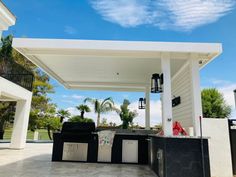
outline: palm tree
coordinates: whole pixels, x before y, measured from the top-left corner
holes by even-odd
[[[67,110],[61,109],[57,111],[57,114],[60,118],[60,122],[63,122],[64,117],[65,118],[69,118],[71,115],[69,111]]]
[[[75,107],[80,111],[81,115],[80,116],[83,120],[84,116],[84,113],[87,112],[91,112],[90,108],[86,105],[85,104],[81,104],[81,105]]]
[[[114,103],[113,99],[110,97],[107,98],[102,101],[100,101],[97,99],[87,98],[83,101],[86,102],[84,103],[89,102],[94,105],[94,112],[97,113],[97,126],[101,125],[100,124],[100,117],[102,113],[110,112],[111,111],[115,110]]]

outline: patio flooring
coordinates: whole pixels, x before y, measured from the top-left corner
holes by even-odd
[[[0,176],[3,177],[145,177],[156,177],[156,175],[150,170],[148,166],[131,165],[113,164],[82,163],[56,162],[51,162],[52,143],[28,143],[24,150],[12,150],[8,149],[9,143],[0,143]]]

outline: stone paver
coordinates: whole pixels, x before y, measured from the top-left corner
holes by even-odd
[[[48,143],[42,144],[33,143],[31,144],[29,143],[24,150],[11,150],[7,148],[10,144],[0,143],[0,177],[155,177],[155,174],[150,170],[148,166],[130,165],[112,164],[90,163],[80,163],[58,162],[51,162],[51,158],[52,144]]]

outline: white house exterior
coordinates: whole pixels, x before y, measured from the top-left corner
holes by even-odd
[[[4,4],[0,1],[0,37],[2,36],[2,32],[8,30],[9,27],[14,25],[16,20],[15,16],[10,12]]]
[[[15,101],[17,102],[13,131],[11,141],[10,148],[16,149],[20,149],[25,147],[26,138],[28,125],[29,114],[30,110],[32,93],[24,88],[12,82],[5,79],[0,75],[0,101]],[[0,1],[0,37],[2,36],[2,32],[6,30],[11,26],[15,24],[16,19],[14,15],[8,10],[4,4]]]

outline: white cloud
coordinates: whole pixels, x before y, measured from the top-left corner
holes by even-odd
[[[70,26],[65,26],[64,28],[64,32],[70,35],[73,35],[77,33],[77,31],[74,27]]]
[[[81,95],[74,94],[72,95],[62,95],[63,98],[76,99],[84,99],[85,97]]]
[[[157,26],[161,29],[170,29],[175,30],[190,31],[200,26],[207,24],[212,23],[218,20],[232,10],[235,4],[235,0],[147,0],[143,1],[139,0],[90,0],[93,8],[106,20],[120,25],[123,27],[135,27],[141,25],[150,25]]]
[[[91,2],[94,9],[98,11],[103,17],[106,20],[112,22],[117,23],[124,27],[132,27],[143,24],[148,19],[145,19],[149,16],[148,11],[148,6],[146,6],[146,2],[139,1],[135,0],[92,0]]]

